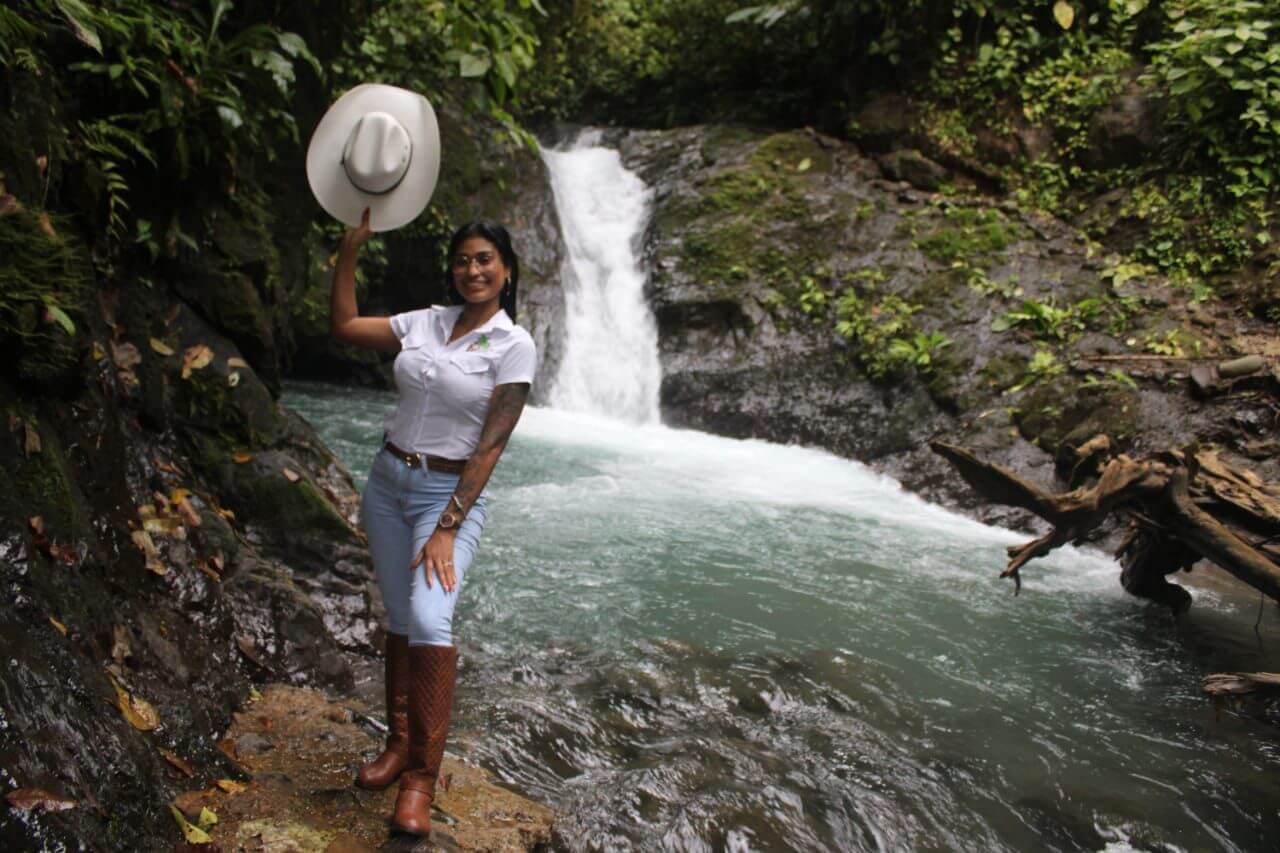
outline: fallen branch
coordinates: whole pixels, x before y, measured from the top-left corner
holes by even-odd
[[[1123,568],[1121,583],[1130,593],[1160,601],[1180,612],[1190,606],[1190,594],[1164,578],[1205,558],[1274,600],[1280,601],[1280,565],[1265,546],[1280,537],[1280,489],[1263,482],[1254,472],[1228,464],[1215,450],[1192,447],[1184,451],[1155,454],[1137,461],[1121,454],[1106,461],[1093,485],[1054,495],[1003,467],[983,460],[965,448],[934,440],[929,447],[949,461],[967,483],[988,501],[1029,510],[1053,525],[1051,531],[1033,540],[1008,549],[1009,560],[1000,577],[1013,577],[1016,594],[1021,588],[1020,571],[1031,561],[1063,545],[1079,541],[1115,512],[1128,517],[1131,531],[1117,552]],[[1096,437],[1083,445],[1090,459],[1109,452],[1106,437]],[[1250,536],[1264,537],[1256,546],[1249,541]]]
[[[1253,673],[1218,673],[1207,676],[1202,680],[1202,691],[1214,696],[1239,695],[1259,692],[1280,693],[1280,673],[1257,672]]]

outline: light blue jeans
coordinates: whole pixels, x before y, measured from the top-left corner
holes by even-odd
[[[454,566],[457,582],[453,593],[446,593],[434,573],[428,588],[422,563],[412,570],[409,566],[428,540],[458,483],[459,475],[409,467],[384,448],[376,453],[362,499],[361,515],[383,600],[388,614],[389,632],[409,636],[409,645],[453,646],[452,625],[453,611],[466,572],[474,558],[486,518],[486,497],[482,495],[469,511],[455,538]]]

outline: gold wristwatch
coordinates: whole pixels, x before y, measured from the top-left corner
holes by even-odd
[[[448,530],[456,530],[461,524],[463,520],[461,503],[456,496],[451,496],[451,502],[459,509],[456,511],[452,508],[446,508],[440,515],[437,526],[441,529]]]

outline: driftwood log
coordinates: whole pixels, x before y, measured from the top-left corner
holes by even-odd
[[[1214,448],[1191,447],[1135,459],[1110,453],[1111,441],[1099,435],[1077,449],[1077,472],[1096,475],[1092,483],[1062,494],[1052,494],[1001,466],[982,460],[965,448],[938,441],[930,442],[931,449],[949,461],[972,488],[988,501],[1026,509],[1053,525],[1048,533],[1022,545],[1009,547],[1009,562],[1000,577],[1013,577],[1016,593],[1021,587],[1020,571],[1028,562],[1068,543],[1079,542],[1113,513],[1128,519],[1128,527],[1116,555],[1122,566],[1121,583],[1129,593],[1162,602],[1180,613],[1191,605],[1191,596],[1184,588],[1168,581],[1167,576],[1181,570],[1189,571],[1201,559],[1210,561],[1280,603],[1280,488],[1266,483],[1251,470],[1227,463]]]

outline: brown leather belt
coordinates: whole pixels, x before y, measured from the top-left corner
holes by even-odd
[[[428,470],[453,474],[461,474],[468,460],[456,460],[424,454],[412,453],[401,449],[389,441],[385,441],[384,448],[406,464],[410,468],[417,468],[422,467],[425,460],[425,465]]]

